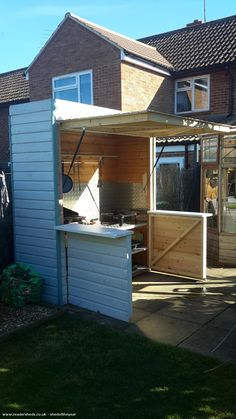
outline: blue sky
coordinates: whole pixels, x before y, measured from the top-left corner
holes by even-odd
[[[18,68],[27,67],[63,18],[66,12],[70,11],[86,19],[133,38],[137,38],[180,28],[195,19],[204,19],[204,0],[87,0],[2,0],[0,19],[0,49],[1,53],[0,72],[6,72]],[[236,14],[236,0],[206,0],[206,19],[209,21]]]

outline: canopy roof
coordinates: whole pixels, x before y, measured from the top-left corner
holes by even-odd
[[[85,128],[87,132],[132,136],[147,137],[177,136],[190,134],[193,135],[211,133],[218,133],[225,134],[233,132],[233,127],[229,125],[200,120],[191,118],[187,118],[168,114],[161,113],[151,110],[142,111],[123,113],[118,113],[110,115],[86,117],[61,121],[59,121],[62,131],[79,131]]]

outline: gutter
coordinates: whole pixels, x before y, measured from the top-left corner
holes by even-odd
[[[121,50],[121,61],[124,62],[135,65],[142,68],[147,69],[160,74],[167,76],[171,76],[171,74],[169,71],[165,70],[162,69],[153,65],[149,64],[148,63],[132,57],[125,54],[124,50]]]

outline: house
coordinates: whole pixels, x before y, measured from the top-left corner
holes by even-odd
[[[18,103],[29,102],[29,97],[28,82],[23,75],[27,68],[22,68],[16,70],[0,74],[0,169],[4,170],[8,169],[8,165],[10,161],[9,146],[9,123],[8,119],[9,115],[9,106]]]
[[[12,106],[10,112],[13,176],[15,243],[16,260],[33,265],[45,278],[44,299],[49,302],[62,304],[67,302],[103,312],[124,320],[129,318],[131,311],[131,287],[132,273],[140,271],[140,265],[169,272],[201,278],[205,278],[206,245],[204,240],[207,218],[212,219],[209,248],[215,247],[213,252],[219,263],[235,263],[234,197],[230,195],[234,177],[235,129],[230,125],[208,119],[212,108],[212,98],[218,95],[217,85],[205,67],[197,68],[197,73],[182,83],[183,73],[177,75],[175,65],[153,46],[122,36],[69,13],[25,72],[29,83],[29,103]],[[202,172],[201,189],[202,209],[210,200],[215,214],[175,212],[156,213],[158,201],[156,197],[156,168],[162,159],[177,158],[177,163],[188,169],[198,163]],[[217,170],[223,180],[221,188],[215,186]],[[221,114],[214,108],[214,117],[225,116],[225,107]],[[131,252],[131,230],[135,239],[135,247]],[[220,88],[228,94],[229,87],[226,83]],[[215,198],[219,188],[221,202]],[[159,224],[154,218],[162,217]],[[205,187],[209,193],[205,199]],[[108,229],[102,225],[112,224]],[[180,242],[179,250],[174,246]],[[173,239],[173,231],[178,235]],[[226,100],[229,105],[229,94]]]
[[[202,21],[196,20],[189,24],[184,28],[140,39],[143,42],[156,48],[173,66],[171,73],[174,80],[174,110],[175,114],[193,116],[197,118],[232,124],[236,124],[236,85],[235,81],[236,73],[236,15],[204,23]]]
[[[10,155],[9,134],[9,107],[14,104],[21,103],[29,101],[28,82],[24,76],[24,72],[26,69],[22,68],[16,70],[0,74],[0,173],[4,170],[4,181],[8,189],[10,197],[11,199],[11,170],[10,163],[11,159]],[[0,215],[0,270],[1,270],[14,260],[14,255],[13,242],[11,205],[8,205],[6,214],[4,210],[4,217]],[[5,194],[1,201],[1,207],[6,198]]]
[[[133,135],[135,140],[125,137],[125,128],[113,127],[113,134],[120,134],[120,141],[109,137],[110,133],[104,132],[104,138],[97,140],[97,133],[86,135],[81,146],[81,152],[71,174],[80,198],[72,191],[63,194],[63,201],[70,210],[83,215],[84,208],[91,209],[90,219],[100,217],[100,213],[108,213],[121,209],[156,209],[160,202],[156,196],[157,172],[153,168],[164,142],[165,146],[158,164],[164,166],[162,159],[177,158],[174,167],[183,165],[186,170],[201,166],[201,181],[194,170],[190,190],[198,188],[202,211],[214,211],[209,232],[210,253],[222,264],[235,262],[235,244],[234,196],[229,194],[235,179],[234,147],[235,135],[224,123],[233,123],[235,112],[235,58],[234,37],[236,20],[235,16],[204,24],[196,22],[186,28],[165,34],[157,35],[137,41],[111,31],[68,13],[39,53],[25,71],[26,81],[29,86],[29,101],[33,104],[50,98],[67,100],[95,106],[102,108],[133,113],[148,109],[153,112],[164,113],[163,119],[170,123],[172,115],[181,121],[180,127],[176,124],[174,132],[159,126],[156,133],[149,127],[149,135],[159,139],[152,141],[151,154],[149,139],[139,136],[139,113],[137,125],[133,121]],[[37,223],[36,213],[32,207],[27,207],[32,192],[24,189],[28,178],[27,171],[38,167],[38,173],[32,173],[30,188],[35,188],[35,202],[29,205],[42,205],[42,217],[46,215],[44,205],[53,205],[43,198],[46,190],[40,191],[42,181],[49,190],[56,178],[39,175],[44,160],[37,166],[40,150],[48,151],[46,143],[34,145],[26,161],[23,151],[27,147],[22,145],[21,155],[14,154],[15,176],[15,195],[20,205],[16,212],[21,218],[20,223],[24,223],[23,213],[30,214],[30,223]],[[68,134],[59,130],[61,149],[57,163],[66,174],[69,170],[80,132],[76,129]],[[212,179],[217,182],[218,177],[223,179],[222,188],[218,188],[220,199],[215,198],[208,207],[207,187]],[[209,131],[199,129],[199,124],[204,124],[204,120],[211,120],[213,125],[206,124]],[[27,231],[27,224],[17,225],[18,231]],[[189,205],[193,197],[187,196],[182,200]],[[23,246],[18,233],[17,249]],[[41,218],[40,225],[46,225],[49,221]],[[11,124],[19,119],[14,113]],[[218,159],[219,149],[224,161]],[[147,236],[147,231],[140,231],[143,237]],[[86,153],[92,158],[86,163]],[[182,121],[186,121],[186,130],[182,126]],[[21,139],[13,133],[15,141]],[[173,150],[173,141],[178,148]],[[29,249],[29,242],[23,249]],[[191,123],[188,117],[195,118]],[[152,171],[155,178],[150,179]],[[44,159],[51,157],[45,154]],[[97,189],[103,183],[103,188]]]

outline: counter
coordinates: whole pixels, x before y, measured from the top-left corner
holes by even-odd
[[[60,236],[61,256],[62,272],[64,295],[64,303],[71,304],[116,318],[121,320],[128,321],[132,314],[132,276],[131,243],[132,231],[108,228],[102,226],[73,224],[57,225],[55,228]]]

